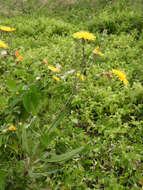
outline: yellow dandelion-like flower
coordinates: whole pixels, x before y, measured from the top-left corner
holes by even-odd
[[[80,77],[80,73],[78,71],[76,74],[77,77]]]
[[[81,32],[77,32],[73,34],[73,38],[79,39],[90,40],[95,40],[96,38],[97,37],[93,35],[93,34],[86,31],[79,31]]]
[[[17,59],[18,62],[20,62],[24,59],[23,58],[22,56],[18,56]]]
[[[16,30],[17,29],[5,26],[0,26],[0,30],[4,31],[5,32],[12,32]]]
[[[2,41],[0,39],[0,47],[7,49],[8,47],[8,45]]]
[[[58,77],[54,75],[53,78],[54,80],[59,81],[61,80],[58,78]]]
[[[54,72],[59,72],[59,69],[53,66],[48,66],[48,69]]]
[[[16,130],[16,127],[12,125],[8,128],[8,129],[12,131]]]
[[[86,80],[85,79],[84,75],[82,74],[80,78],[81,78],[82,81]]]
[[[128,83],[128,81],[127,81],[125,73],[122,71],[114,69],[112,69],[112,71],[119,79],[119,80],[123,81],[123,82],[126,86]]]
[[[76,74],[77,77],[81,77],[80,78],[83,82],[85,78],[83,74],[80,74],[78,71]]]
[[[99,56],[103,56],[104,54],[101,52],[97,50],[99,50],[99,46],[97,46],[93,51],[93,53],[99,55]]]

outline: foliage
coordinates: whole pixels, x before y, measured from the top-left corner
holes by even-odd
[[[143,189],[143,152],[142,148],[143,140],[143,65],[142,43],[143,37],[142,6],[141,1],[122,0],[114,1],[81,0],[77,1],[46,1],[44,5],[39,1],[32,0],[28,2],[16,1],[16,5],[19,12],[15,13],[15,8],[11,9],[13,5],[11,0],[6,0],[0,4],[13,11],[10,20],[6,12],[1,15],[1,25],[17,29],[12,33],[1,33],[0,39],[8,44],[9,49],[3,50],[1,47],[0,70],[0,173],[0,189],[12,190],[31,189],[78,190],[82,189],[129,190]],[[81,30],[92,32],[97,38],[93,41],[87,41],[83,39],[73,39],[73,34]],[[113,74],[112,70],[123,71],[128,82],[127,86]],[[57,68],[52,70],[48,68]]]

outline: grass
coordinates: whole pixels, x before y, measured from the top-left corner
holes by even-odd
[[[104,189],[107,190],[136,190],[143,188],[143,151],[142,149],[143,141],[143,56],[142,52],[143,46],[143,19],[142,12],[143,8],[142,1],[127,1],[123,0],[115,1],[100,1],[93,0],[81,1],[46,1],[42,2],[32,0],[23,4],[21,1],[15,1],[15,7],[12,0],[8,0],[1,3],[2,11],[0,16],[2,25],[16,28],[16,32],[1,35],[1,40],[8,43],[9,47],[6,56],[1,55],[0,68],[0,169],[0,189],[13,190],[33,189],[76,190]],[[96,41],[90,41],[85,44],[85,55],[83,61],[83,47],[79,40],[73,39],[72,34],[81,30],[85,30],[93,33],[96,37]],[[112,71],[113,68],[124,72],[128,81],[128,85],[125,85]],[[84,81],[76,78],[74,73],[67,74],[67,72],[74,70],[84,75]],[[60,72],[54,73],[48,69],[51,64],[55,67],[62,66]],[[92,52],[98,45],[104,56],[94,55]],[[14,54],[17,49],[23,59],[19,62]],[[16,127],[15,131],[8,130],[11,125]],[[61,80],[59,81],[52,79],[55,75]],[[73,95],[70,101],[66,104],[68,99],[73,92]],[[47,60],[43,65],[43,59]],[[65,80],[61,77],[67,76]]]

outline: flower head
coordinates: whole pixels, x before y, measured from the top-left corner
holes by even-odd
[[[82,74],[80,78],[81,78],[82,81],[86,80],[85,79],[84,75]]]
[[[8,128],[8,129],[12,131],[16,130],[16,127],[12,125]]]
[[[54,80],[59,81],[61,80],[55,75],[53,77]]]
[[[53,66],[48,66],[48,69],[54,72],[59,72],[59,69]]]
[[[19,55],[19,51],[17,49],[15,52],[15,56],[18,57]]]
[[[8,47],[8,45],[2,41],[0,39],[0,47],[7,49]]]
[[[7,32],[11,32],[16,30],[17,29],[5,26],[0,26],[0,30]]]
[[[99,46],[97,46],[93,51],[93,53],[99,55],[99,56],[103,56],[104,54],[101,52],[97,50],[99,50]]]
[[[47,59],[45,57],[43,60],[43,64],[47,64]]]
[[[79,31],[81,32],[77,32],[73,34],[73,38],[79,39],[90,40],[95,40],[96,37],[91,33],[90,33],[86,31]]]
[[[84,75],[79,73],[78,71],[76,74],[77,77],[81,77],[80,78],[83,82],[85,79]]]
[[[20,62],[24,59],[23,58],[22,56],[18,56],[17,59],[18,62]]]
[[[76,74],[77,77],[80,77],[80,73],[78,71]]]
[[[119,80],[123,81],[123,82],[126,86],[128,83],[128,81],[127,81],[125,73],[122,71],[114,69],[112,69],[112,71],[119,79]]]

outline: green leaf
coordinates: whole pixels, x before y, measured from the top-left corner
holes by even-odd
[[[48,148],[48,146],[51,142],[57,135],[57,133],[55,132],[51,132],[49,135],[45,134],[43,134],[40,138],[41,143],[46,147],[44,148]]]
[[[17,86],[15,81],[10,77],[8,77],[7,83],[7,87],[10,89],[8,90],[15,91],[17,90]]]
[[[2,145],[2,136],[0,136],[0,148]]]
[[[48,131],[49,135],[57,126],[58,128],[58,126],[63,118],[64,118],[65,112],[62,112],[59,116],[59,117],[55,119],[55,120],[51,126]]]
[[[0,99],[0,107],[4,107],[6,105],[7,99],[5,96],[1,96]]]
[[[27,137],[27,131],[23,126],[22,131],[22,144],[23,150],[27,153],[29,153],[28,138]]]
[[[32,113],[34,115],[36,115],[37,111],[38,111],[37,108],[40,100],[39,95],[38,93],[34,92],[30,92],[26,94],[25,94],[23,98],[23,103],[25,108],[27,112]]]
[[[0,190],[5,190],[5,176],[6,176],[4,171],[0,170]]]
[[[55,155],[51,157],[51,159],[46,160],[49,162],[60,162],[70,159],[76,155],[77,154],[81,152],[84,148],[85,147],[82,147],[75,149],[70,152],[65,153],[60,155]]]

